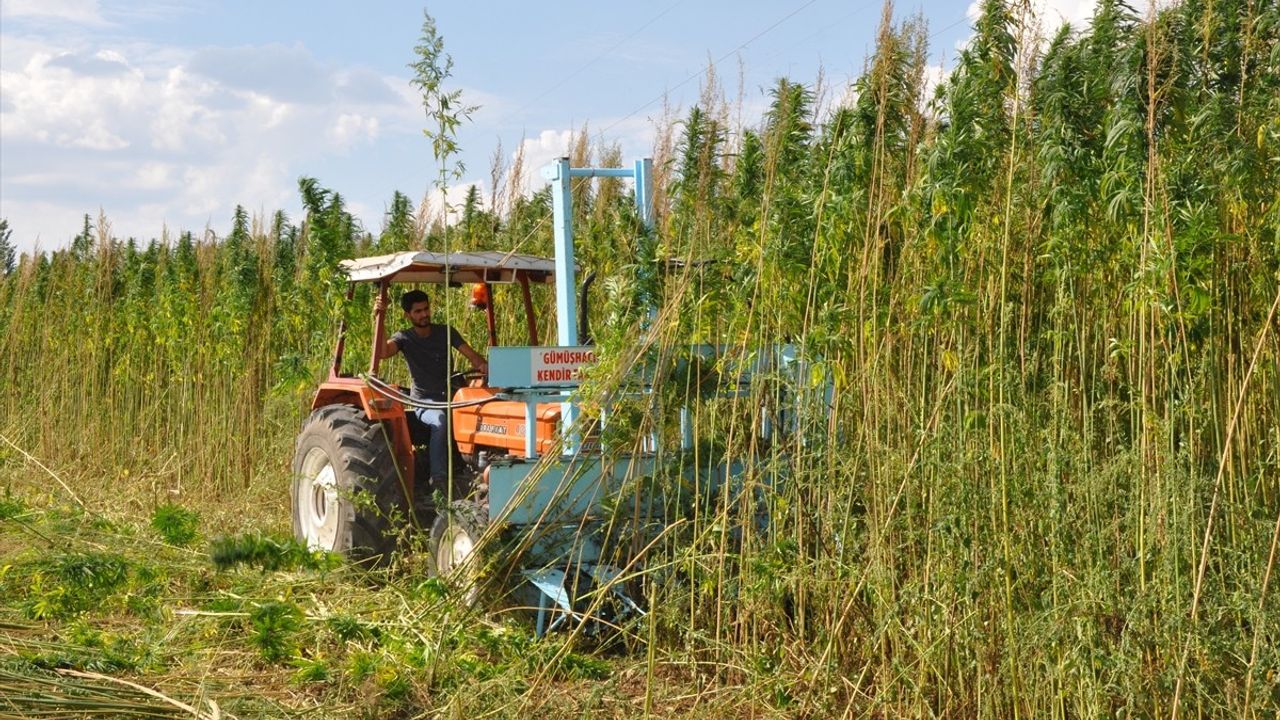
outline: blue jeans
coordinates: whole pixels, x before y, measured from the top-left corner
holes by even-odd
[[[445,421],[445,411],[438,409],[417,408],[414,412],[420,420],[428,429],[429,433],[428,450],[430,477],[434,480],[446,479],[448,475],[448,465],[450,449],[450,442],[448,425]]]

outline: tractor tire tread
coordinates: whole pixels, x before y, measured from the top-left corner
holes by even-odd
[[[439,576],[441,572],[436,557],[443,549],[441,544],[448,525],[455,524],[477,543],[485,534],[489,523],[486,508],[473,500],[457,500],[449,504],[446,511],[438,513],[431,528],[429,547],[432,560],[429,569],[430,575]],[[467,605],[483,603],[488,580],[483,577],[473,577],[466,581],[476,583],[475,591],[467,593]],[[470,561],[474,564],[470,572],[479,572],[483,575],[486,561],[492,559],[493,548],[479,545],[474,548],[477,555]],[[459,568],[454,568],[452,572],[457,572]]]
[[[346,499],[352,509],[349,538],[340,539],[339,543],[351,558],[377,565],[384,564],[396,548],[399,525],[409,517],[409,505],[390,443],[380,423],[369,420],[361,409],[352,405],[336,404],[319,408],[310,415],[297,441],[299,459],[306,443],[316,442],[315,435],[319,434],[327,437],[337,456],[330,459],[340,478],[340,486],[350,493],[365,492],[373,498],[373,507]]]

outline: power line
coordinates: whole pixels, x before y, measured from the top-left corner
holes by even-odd
[[[681,4],[683,0],[676,0],[652,18],[604,51],[582,65],[551,87],[542,92],[538,96],[522,105],[513,115],[519,116],[548,95],[563,86],[571,80],[640,34]]]
[[[949,25],[935,32],[928,37],[929,40],[935,39],[942,34],[969,20],[968,13],[964,14],[960,18]]]
[[[810,0],[789,13],[711,63],[713,68],[725,60],[734,55],[799,13],[817,2],[819,0]],[[685,85],[694,79],[702,75],[704,71],[697,71],[675,85],[666,89],[663,93],[637,107],[632,111],[598,132],[600,136],[634,116],[639,112],[665,97],[668,93]]]
[[[815,38],[819,37],[829,32],[832,28],[841,24],[853,17],[863,13],[882,0],[871,0],[851,12],[841,16],[830,22],[824,23],[820,29],[801,39],[786,48],[779,50],[766,58],[771,59],[779,56],[809,42]]]
[[[565,76],[557,83],[526,103],[516,111],[515,115],[519,115],[529,108],[535,105],[548,95],[561,87],[601,60],[610,55],[621,46],[633,39],[646,29],[651,26],[680,4],[683,0],[678,0],[609,48],[585,63],[569,74]]]

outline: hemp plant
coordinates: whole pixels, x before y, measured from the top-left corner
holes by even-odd
[[[411,83],[421,91],[424,110],[430,124],[423,132],[432,144],[432,153],[438,167],[438,174],[433,184],[440,192],[444,217],[447,221],[448,212],[447,187],[450,181],[461,179],[465,171],[465,164],[455,157],[461,152],[456,137],[457,129],[480,107],[464,103],[461,89],[445,90],[445,83],[452,75],[453,59],[444,49],[444,41],[432,16],[425,11],[421,37],[414,50],[418,60],[408,66],[415,70]]]
[[[7,275],[15,269],[16,265],[15,261],[16,247],[9,241],[13,230],[9,227],[7,219],[0,218],[0,276]]]

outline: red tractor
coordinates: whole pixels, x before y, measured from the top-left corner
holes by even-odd
[[[484,537],[523,538],[509,557],[498,546],[493,559],[512,564],[501,581],[513,580],[512,593],[532,593],[525,606],[537,608],[537,634],[574,622],[645,614],[625,587],[642,562],[639,538],[668,522],[664,484],[650,480],[678,475],[676,486],[698,488],[701,496],[754,497],[772,485],[777,455],[730,457],[696,450],[690,394],[678,410],[678,438],[649,428],[642,437],[605,440],[598,432],[619,397],[653,407],[658,371],[654,360],[631,360],[625,389],[585,412],[579,392],[583,369],[596,361],[585,319],[590,275],[578,286],[573,242],[571,178],[634,178],[636,216],[652,231],[652,160],[642,158],[631,168],[573,168],[565,157],[542,170],[552,187],[554,259],[497,252],[452,253],[408,252],[344,262],[352,299],[356,283],[375,283],[384,309],[391,283],[476,286],[475,305],[485,311],[488,325],[488,377],[461,376],[448,403],[425,404],[378,377],[378,348],[385,345],[385,317],[375,315],[370,365],[362,377],[342,370],[346,326],[341,328],[329,376],[316,393],[311,415],[298,440],[292,487],[294,533],[309,546],[376,563],[388,557],[405,528],[430,528],[431,570],[465,588],[467,602],[475,602],[486,571],[477,568]],[[709,345],[687,347],[685,365],[663,371],[691,377],[692,367],[714,367],[714,394],[739,398],[754,377],[764,377],[804,393],[772,392],[772,409],[761,407],[760,440],[752,448],[770,448],[774,427],[794,433],[798,407],[829,407],[831,387],[813,388],[809,366],[792,346],[762,346],[749,352]],[[452,472],[444,487],[430,487],[415,440],[414,406],[448,411],[451,420]],[[493,287],[518,287],[525,313],[528,345],[497,347]],[[555,283],[555,343],[541,347],[531,287]],[[615,520],[632,526],[620,534]]]
[[[465,532],[466,538],[449,538],[450,549],[461,544],[464,555],[480,528],[488,517],[477,504],[472,523],[465,512],[439,524],[432,495],[438,492],[454,502],[486,486],[486,466],[494,459],[535,457],[550,450],[559,429],[562,405],[553,402],[536,404],[533,433],[526,432],[530,403],[500,398],[474,371],[454,378],[459,386],[448,405],[455,451],[448,488],[427,488],[423,452],[415,441],[417,419],[407,409],[423,404],[410,397],[406,389],[380,381],[378,352],[386,333],[385,311],[374,315],[372,362],[363,377],[344,369],[345,322],[340,328],[332,365],[311,404],[313,409],[298,438],[293,466],[292,498],[294,535],[312,548],[340,553],[375,564],[386,560],[406,526],[432,527],[433,545],[438,547],[443,535]],[[518,286],[525,313],[529,346],[538,346],[538,329],[530,286],[554,283],[554,261],[546,258],[498,252],[437,253],[421,251],[344,261],[342,267],[350,281],[348,301],[353,297],[356,283],[375,283],[384,308],[391,284],[474,284],[473,306],[486,312],[489,348],[496,345],[493,285]],[[445,573],[456,559],[442,556],[433,565]]]

